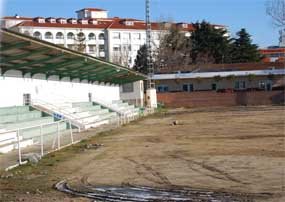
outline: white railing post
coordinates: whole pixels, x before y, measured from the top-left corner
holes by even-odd
[[[71,136],[71,141],[72,145],[74,141],[73,138],[73,134],[71,122],[69,119],[70,134]]]
[[[19,165],[23,164],[22,163],[21,153],[20,138],[20,129],[19,129],[16,131],[17,135],[18,149],[18,155]]]
[[[43,158],[44,154],[44,147],[43,144],[44,146],[43,137],[43,129],[42,131],[43,127],[41,124],[40,128],[40,132],[41,144],[41,155]]]
[[[60,136],[59,125],[59,121],[57,124],[57,137],[58,149],[60,149]]]

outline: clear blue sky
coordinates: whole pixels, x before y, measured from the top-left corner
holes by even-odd
[[[234,34],[242,28],[246,28],[253,38],[253,42],[262,47],[278,44],[278,29],[273,26],[271,20],[265,13],[265,0],[151,0],[152,20],[170,19],[175,21],[192,22],[200,21],[204,19],[212,23],[221,24],[228,26],[231,33]],[[17,14],[21,16],[33,17],[38,16],[49,17],[47,16],[62,17],[76,17],[75,11],[85,7],[90,7],[103,8],[109,11],[109,16],[129,17],[141,19],[145,19],[144,8],[144,0],[5,0],[0,0],[4,5],[4,15],[12,15]]]

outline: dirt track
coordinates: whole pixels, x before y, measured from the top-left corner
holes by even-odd
[[[238,107],[234,108],[221,108],[186,110],[174,110],[167,113],[154,116],[129,125],[117,130],[106,133],[73,147],[46,157],[38,166],[27,166],[13,171],[13,178],[0,179],[1,189],[0,201],[23,199],[29,201],[49,201],[53,199],[57,201],[70,201],[89,200],[76,198],[57,192],[50,187],[59,180],[66,179],[74,187],[79,189],[85,184],[102,185],[122,185],[126,184],[159,187],[186,187],[246,194],[255,194],[255,201],[285,201],[284,192],[285,188],[284,171],[285,166],[284,123],[284,107]],[[84,149],[89,142],[105,144],[100,149]],[[172,125],[173,120],[178,120],[178,125]]]

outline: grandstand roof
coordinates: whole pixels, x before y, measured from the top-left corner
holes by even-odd
[[[104,61],[86,54],[71,50],[45,41],[40,40],[6,29],[0,29],[0,35],[1,43],[0,50],[0,62],[1,74],[4,75],[9,70],[18,70],[22,72],[23,76],[30,73],[32,78],[36,74],[45,74],[47,79],[51,76],[57,75],[60,79],[68,76],[71,80],[75,79],[86,80],[89,82],[93,82],[117,84],[121,85],[121,84],[133,82],[146,79],[146,75],[137,72],[125,67]]]

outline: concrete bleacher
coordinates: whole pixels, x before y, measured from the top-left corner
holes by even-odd
[[[113,112],[108,109],[104,108],[99,105],[96,105],[92,102],[74,102],[76,103],[62,104],[61,107],[61,111],[66,113],[61,114],[65,117],[72,119],[72,120],[77,122],[85,128],[83,129],[88,129],[94,127],[96,127],[103,124],[107,124],[116,119],[118,115],[114,112]]]
[[[44,135],[56,132],[58,125],[54,124],[55,120],[53,117],[43,113],[28,106],[14,106],[12,107],[8,107],[0,108],[0,153],[6,153],[15,149],[18,147],[17,130],[19,130],[20,147],[24,147],[32,145],[39,141],[40,125],[44,125],[42,129],[42,134]],[[62,121],[59,125],[59,130],[67,130],[67,124]],[[47,126],[46,124],[51,124]]]
[[[133,105],[128,104],[130,103],[124,102],[121,100],[113,100],[111,104],[112,108],[117,109],[118,112],[122,114],[125,114],[127,116],[135,116],[139,115],[139,108],[137,108]]]
[[[81,102],[77,100],[72,98],[58,97],[57,101],[49,102],[41,100],[33,100],[33,106],[44,111],[50,114],[57,114],[71,121],[72,125],[73,125],[81,130],[83,130],[96,127],[104,124],[108,124],[117,121],[120,117],[128,118],[140,115],[139,114],[139,109],[134,106],[120,100],[112,101],[102,101],[94,100],[91,102]]]

